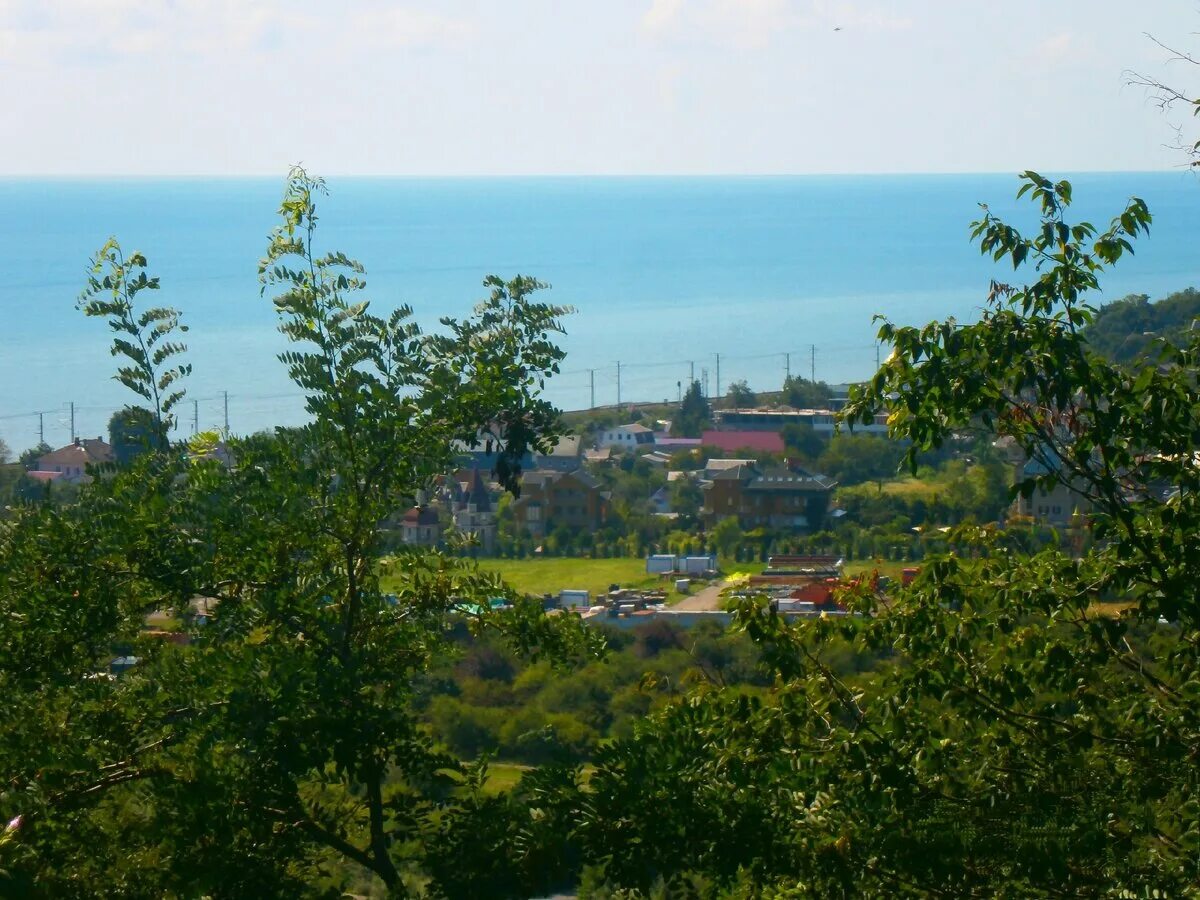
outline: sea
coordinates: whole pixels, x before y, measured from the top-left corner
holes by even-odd
[[[693,376],[716,395],[742,379],[754,390],[777,390],[788,373],[840,384],[870,376],[880,352],[875,315],[904,324],[978,317],[991,279],[1033,279],[983,258],[968,237],[982,204],[1020,228],[1035,229],[1038,215],[1028,200],[1016,201],[1016,174],[738,177],[328,178],[329,196],[319,199],[318,243],[360,259],[367,268],[368,297],[377,312],[407,303],[425,328],[436,329],[441,316],[464,316],[484,294],[484,276],[532,275],[552,285],[544,299],[573,308],[560,341],[568,355],[547,396],[565,409],[677,398]],[[283,177],[210,179],[0,179],[0,436],[16,452],[43,439],[56,447],[77,436],[103,435],[111,412],[136,399],[114,380],[108,328],[75,308],[91,255],[112,234],[127,251],[142,250],[162,287],[150,300],[182,310],[192,371],[178,427],[181,434],[225,426],[239,434],[304,421],[303,400],[276,357],[285,347],[270,300],[260,295],[255,273],[282,196]],[[1073,181],[1075,202],[1070,217],[1104,226],[1133,195],[1146,200],[1154,216],[1153,232],[1103,278],[1098,304],[1138,292],[1156,297],[1200,283],[1200,180],[1185,170],[1150,173],[1045,173]]]

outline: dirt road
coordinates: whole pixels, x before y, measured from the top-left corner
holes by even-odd
[[[720,593],[724,586],[723,581],[704,588],[674,604],[671,608],[682,611],[694,611],[717,610],[721,609]]]

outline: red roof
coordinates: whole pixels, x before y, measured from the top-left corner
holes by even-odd
[[[717,431],[705,430],[700,441],[703,446],[717,448],[723,451],[730,452],[746,449],[771,453],[783,453],[785,448],[781,435],[775,432],[757,431]]]

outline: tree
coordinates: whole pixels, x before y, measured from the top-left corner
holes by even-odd
[[[155,444],[157,429],[154,414],[142,407],[131,406],[112,414],[108,424],[109,442],[112,447],[116,462],[121,465],[127,465],[137,457],[153,449]]]
[[[175,423],[173,411],[185,394],[180,381],[191,372],[191,365],[176,361],[186,350],[186,346],[172,339],[175,334],[186,332],[189,327],[181,324],[179,311],[168,307],[150,307],[135,315],[136,297],[142,291],[159,289],[159,279],[146,274],[147,258],[137,251],[126,257],[116,238],[110,238],[92,258],[86,287],[79,297],[78,308],[90,317],[104,317],[115,335],[110,354],[126,359],[113,377],[148,403],[151,431],[148,437],[151,448],[160,449],[167,445],[169,432]]]
[[[711,538],[722,558],[728,561],[733,559],[737,549],[743,539],[743,535],[737,519],[733,517],[726,517],[717,522],[711,532]]]
[[[793,423],[784,426],[781,433],[787,452],[795,454],[808,463],[814,464],[826,449],[828,442],[826,438],[816,432],[810,423]]]
[[[1200,99],[1180,87],[1167,84],[1152,76],[1126,69],[1124,75],[1127,85],[1142,87],[1165,114],[1173,113],[1177,108],[1188,112],[1194,118],[1200,115]],[[1180,123],[1174,127],[1177,135],[1176,148],[1192,160],[1189,165],[1193,167],[1200,166],[1200,140],[1193,141],[1185,136],[1184,124]],[[1193,55],[1167,45],[1148,34],[1149,39],[1167,53],[1169,62],[1181,62],[1190,65],[1200,65],[1200,61]]]
[[[757,406],[757,396],[750,388],[744,379],[730,384],[727,395],[728,404],[735,408],[751,408]]]
[[[869,481],[880,482],[896,475],[905,451],[899,442],[872,435],[838,433],[831,439],[817,463],[822,472],[829,475],[843,485],[854,485]]]
[[[17,461],[27,470],[32,470],[36,467],[38,458],[53,451],[53,448],[43,441],[37,445],[22,452]]]
[[[827,408],[832,395],[832,390],[828,384],[822,381],[810,381],[800,376],[791,376],[786,378],[783,386],[784,402],[789,406],[800,409]]]
[[[11,451],[8,445],[1,437],[0,440],[0,466],[9,463],[11,459]]]
[[[469,769],[434,743],[411,709],[413,682],[449,647],[448,636],[456,622],[496,629],[522,651],[563,660],[599,645],[569,618],[554,621],[469,561],[421,551],[380,562],[380,523],[452,464],[451,444],[490,430],[500,446],[499,479],[512,488],[526,449],[545,449],[555,436],[556,413],[536,395],[563,355],[552,343],[562,309],[532,301],[536,280],[487,278],[488,295],[467,320],[444,319],[442,333],[421,334],[406,307],[377,317],[361,298],[363,266],[341,253],[317,251],[315,202],[324,184],[294,169],[259,274],[292,347],[280,357],[307,398],[308,425],[236,442],[232,468],[206,454],[216,435],[200,436],[186,449],[165,441],[173,384],[156,371],[150,336],[168,320],[136,310],[131,291],[113,288],[118,352],[135,360],[121,379],[141,396],[151,393],[161,442],[126,469],[87,485],[70,508],[26,507],[0,529],[0,766],[6,775],[0,817],[19,817],[19,830],[0,849],[0,868],[40,894],[295,896],[362,870],[399,895],[407,878],[427,879],[466,865],[434,840],[480,804],[484,767]],[[142,629],[147,612],[171,611],[189,623],[187,646],[157,640]],[[97,676],[112,656],[134,654],[139,662],[116,680]],[[490,612],[492,597],[511,599],[511,611]],[[108,274],[112,284],[150,284],[144,272],[131,281]]]
[[[672,432],[677,435],[688,437],[699,437],[706,426],[711,425],[711,413],[708,402],[703,395],[699,381],[692,381],[684,393],[678,412],[672,425]]]
[[[669,484],[670,509],[682,516],[697,518],[703,505],[703,493],[697,482],[690,477],[685,476],[677,479]]]
[[[1200,407],[1200,335],[1190,334],[1182,348],[1160,343],[1158,365],[1129,370],[1092,352],[1080,332],[1095,315],[1087,303],[1104,269],[1119,260],[1151,223],[1145,204],[1135,199],[1103,230],[1066,220],[1072,187],[1026,172],[1020,193],[1036,202],[1042,217],[1031,237],[985,210],[973,233],[984,253],[1034,270],[1031,282],[1015,287],[993,283],[978,323],[935,322],[919,329],[883,324],[879,335],[895,352],[846,409],[851,422],[887,413],[893,437],[909,442],[908,464],[965,431],[982,428],[1013,441],[1038,465],[1016,489],[1027,494],[1058,483],[1087,504],[1095,542],[1079,554],[1054,545],[1028,551],[1018,534],[971,526],[953,532],[950,551],[926,559],[919,578],[883,611],[866,584],[842,598],[865,617],[786,623],[758,599],[738,601],[737,620],[759,645],[778,685],[768,702],[710,689],[649,718],[634,738],[601,750],[578,824],[579,840],[609,886],[649,890],[658,880],[681,887],[700,878],[732,896],[1166,896],[1191,894],[1200,886],[1200,791],[1190,761],[1199,753],[1200,629],[1200,478],[1192,451]],[[828,654],[841,640],[877,661],[873,672],[852,678],[831,668]],[[1131,605],[1119,613],[1102,609],[1109,599]]]
[[[1200,292],[1189,287],[1151,304],[1148,295],[1132,295],[1102,306],[1083,332],[1090,346],[1102,355],[1116,362],[1143,364],[1152,364],[1156,352],[1155,345],[1158,339],[1168,340],[1177,346],[1182,345],[1186,334],[1200,318]]]

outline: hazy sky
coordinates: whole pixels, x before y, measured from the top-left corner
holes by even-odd
[[[1138,88],[1124,86],[1123,69],[1140,69],[1184,84],[1200,82],[1200,69],[1168,61],[1143,32],[1190,50],[1200,48],[1200,10],[1189,0],[895,0],[446,0],[442,2],[349,0],[0,0],[0,174],[279,174],[295,160],[325,174],[783,173],[1161,169],[1180,163],[1170,124]]]

